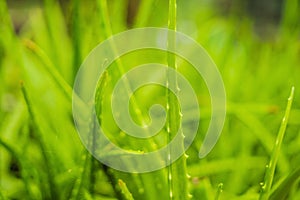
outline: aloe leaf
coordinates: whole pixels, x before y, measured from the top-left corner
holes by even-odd
[[[167,142],[169,146],[169,160],[168,173],[169,195],[169,199],[175,199],[179,200],[184,199],[188,199],[189,197],[187,175],[186,162],[187,154],[182,156],[172,164],[170,163],[172,159],[170,143],[172,138],[177,132],[179,129],[179,134],[181,134],[182,139],[182,143],[178,146],[184,153],[184,136],[180,126],[181,120],[181,115],[179,106],[175,95],[172,95],[169,89],[167,89],[167,111],[168,115],[167,128]],[[176,0],[169,0],[169,13],[168,28],[173,31],[176,31]],[[167,74],[167,85],[171,88],[177,88],[177,93],[179,92],[179,88],[176,75],[173,78],[168,69]],[[169,50],[167,54],[168,67],[172,68],[177,70],[176,60],[176,56],[172,53]],[[169,32],[168,37],[168,49],[175,49],[176,43],[176,36],[175,32]]]

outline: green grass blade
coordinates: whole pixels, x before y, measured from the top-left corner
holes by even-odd
[[[43,0],[43,6],[42,4],[43,14],[43,19],[46,30],[44,33],[43,37],[36,36],[37,42],[43,46],[42,43],[47,44],[48,48],[44,46],[48,55],[56,68],[63,76],[68,83],[70,83],[73,75],[72,58],[72,53],[66,53],[66,51],[72,51],[70,42],[72,41],[67,32],[65,19],[62,12],[61,8],[61,4],[56,0]]]
[[[81,175],[77,180],[75,184],[74,188],[72,192],[72,199],[76,200],[80,200],[85,190],[89,189],[89,194],[93,195],[94,183],[95,185],[96,172],[97,160],[91,155],[89,151],[85,151],[82,161],[83,165],[80,171]],[[105,71],[102,76],[101,76],[97,86],[96,97],[95,101],[98,102],[95,106],[97,112],[99,117],[99,123],[101,126],[102,120],[102,115],[103,99],[105,87],[107,83],[108,75],[107,76],[107,71]],[[95,140],[96,134],[95,125],[96,121],[93,121],[91,124],[89,136],[88,145],[91,145],[92,152],[94,153],[96,146],[96,138]],[[86,179],[86,177],[89,177],[89,180]],[[98,119],[93,119],[96,120]]]
[[[102,168],[104,172],[111,184],[115,194],[117,198],[118,199],[122,200],[123,198],[122,192],[121,192],[119,187],[118,184],[117,180],[114,173],[113,174],[113,170],[105,165],[102,165]]]
[[[130,183],[130,186],[135,185],[138,187],[139,180],[140,178],[142,182],[145,187],[145,191],[144,195],[150,198],[158,198],[160,194],[159,193],[156,187],[157,180],[155,176],[151,176],[146,174],[142,174],[134,177]],[[107,39],[109,37],[112,35],[111,24],[108,11],[107,2],[106,0],[98,0],[97,5],[99,9],[102,24],[101,26]],[[145,114],[141,111],[143,104],[139,104],[134,94],[132,95],[131,100],[133,110],[132,117],[136,119],[139,124],[143,125],[147,124],[146,118]],[[114,172],[114,170],[107,169],[107,173],[106,173],[111,180],[113,187],[115,191],[116,195],[120,196],[119,191],[115,186],[117,183],[115,179],[116,174]],[[153,138],[149,138],[145,143],[144,147],[150,151],[158,150],[155,143]],[[125,73],[122,61],[119,59],[115,61],[117,66],[116,74],[124,75]],[[125,89],[128,94],[131,94],[132,89],[131,88],[128,80],[125,77],[123,82]],[[110,43],[113,53],[117,55],[118,50],[116,48],[113,42]],[[164,178],[164,171],[160,170],[158,173],[162,181]],[[124,164],[128,165],[132,165],[132,163],[127,163],[124,160]],[[107,76],[111,76],[113,74],[107,74]],[[146,187],[147,185],[151,185],[151,187]],[[100,103],[96,100],[96,104]],[[128,145],[134,145],[133,143]],[[108,175],[111,174],[111,176]]]
[[[0,0],[0,22],[1,26],[0,33],[4,34],[2,33],[4,32],[8,34],[6,35],[13,36],[14,36],[13,26],[11,21],[7,6],[6,1],[4,0]]]
[[[260,200],[268,200],[270,196],[271,192],[271,189],[274,177],[275,170],[279,155],[281,146],[285,133],[291,109],[294,96],[294,87],[292,87],[291,93],[288,99],[288,101],[286,109],[285,114],[282,121],[277,137],[273,151],[271,156],[270,161],[266,170],[266,173],[265,178],[260,197]]]
[[[35,137],[36,137],[45,163],[46,169],[47,179],[49,183],[49,188],[50,194],[52,199],[58,199],[58,189],[54,180],[55,176],[54,171],[53,172],[54,167],[52,164],[51,157],[49,154],[49,152],[46,147],[46,143],[45,143],[43,138],[41,129],[36,119],[36,116],[33,110],[32,104],[29,95],[25,86],[22,82],[21,87],[23,96],[26,103],[29,115],[32,121],[32,125],[34,129]]]
[[[124,182],[120,179],[119,178],[118,183],[120,188],[123,195],[125,199],[126,200],[134,200],[134,199],[131,193],[128,189],[125,182]]]
[[[94,120],[98,120],[100,127],[101,126],[103,122],[103,104],[105,88],[109,78],[108,73],[109,72],[105,71],[104,72],[100,78],[100,79],[97,86],[95,98],[95,102],[97,102],[95,106],[96,111],[98,119],[94,119]],[[110,168],[102,164],[102,168],[104,173],[110,181],[112,183],[112,187],[116,196],[118,197],[118,199],[122,198],[122,195],[119,188],[117,184],[117,181],[113,172]],[[95,165],[96,160],[92,157],[91,174],[91,182],[93,182],[94,176]],[[94,130],[92,134],[93,136],[92,142],[93,148],[92,146],[92,151],[95,151],[95,141],[95,136],[96,130]]]
[[[147,20],[148,20],[150,15],[152,11],[155,0],[142,0],[140,3],[139,8],[136,15],[134,25],[134,27],[143,27],[147,25]]]
[[[234,111],[235,114],[238,119],[248,127],[261,143],[267,152],[267,153],[271,154],[273,150],[272,143],[272,135],[271,133],[265,126],[253,113],[247,111],[243,111],[241,110],[239,111]],[[278,162],[277,164],[278,168],[281,172],[287,169],[288,164],[288,160],[284,157],[282,155],[282,157]],[[283,155],[282,151],[278,154]],[[263,133],[265,134],[260,134]]]
[[[100,18],[102,19],[101,22],[102,22],[101,26],[104,31],[105,37],[106,38],[110,37],[112,34],[112,30],[111,28],[109,16],[107,4],[107,0],[97,0],[96,2],[99,9],[100,14],[101,14]]]
[[[173,134],[177,131],[176,128],[178,117],[177,118],[178,106],[175,102],[175,97],[171,95],[171,91],[167,90],[167,111],[168,115],[167,128],[167,144],[169,144],[171,140],[172,138],[172,134]],[[171,161],[171,146],[169,145],[168,168],[168,179],[169,193],[169,197],[170,199],[174,199],[174,189],[176,193],[176,188],[173,187],[174,179],[176,174],[173,171],[173,166],[176,166],[177,161],[172,166]],[[172,0],[169,0],[169,13],[168,28],[172,30],[176,30],[176,1]],[[176,59],[175,55],[169,52],[167,54],[167,58],[168,66],[176,70]],[[168,48],[172,49],[173,48],[174,50],[175,41],[176,39],[174,34],[169,34],[168,37]],[[171,87],[177,84],[175,78],[170,77],[169,73],[169,69],[167,72],[167,86],[171,85]]]
[[[55,66],[47,55],[37,44],[30,40],[23,40],[23,44],[30,50],[41,60],[45,67],[46,71],[47,71],[49,76],[54,80],[57,85],[63,92],[68,100],[72,101],[72,88],[65,80],[60,73],[56,70]]]
[[[287,196],[291,190],[293,185],[300,179],[300,167],[298,168],[288,175],[288,177],[287,177],[271,192],[270,196],[270,200],[286,199]]]
[[[84,154],[82,157],[82,163],[83,163],[80,169],[80,176],[76,181],[74,187],[72,191],[71,198],[69,199],[74,200],[79,200],[83,198],[84,191],[86,184],[85,186],[86,181],[86,177],[88,177],[89,170],[88,170],[90,163],[90,157],[91,157],[90,153],[86,150],[85,149]]]
[[[104,72],[98,83],[96,93],[95,103],[96,101],[97,103],[95,106],[97,117],[98,119],[94,119],[93,131],[92,136],[92,153],[95,153],[96,149],[96,133],[95,126],[96,120],[98,120],[100,126],[102,125],[103,103],[103,98],[106,85],[108,80],[108,76],[107,71],[104,71]],[[96,182],[96,169],[98,165],[99,167],[99,161],[97,160],[92,156],[91,157],[91,161],[90,178],[90,182],[91,186],[90,190],[93,196],[94,189],[94,186]]]

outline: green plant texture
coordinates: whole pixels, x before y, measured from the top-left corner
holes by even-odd
[[[300,4],[299,0],[290,0],[261,3],[259,8],[251,7],[257,1],[225,0],[104,0],[87,1],[73,0],[66,1],[50,0],[13,1],[0,0],[0,200],[21,199],[126,200],[226,200],[230,199],[253,200],[300,200]],[[95,107],[97,119],[90,119],[90,132],[94,134],[95,122],[99,123],[109,140],[123,149],[138,154],[155,151],[167,145],[174,137],[178,130],[183,141],[185,137],[180,125],[182,115],[180,105],[175,95],[169,90],[158,85],[147,85],[135,91],[130,99],[129,110],[133,121],[142,127],[151,121],[148,112],[153,104],[160,104],[166,111],[166,123],[157,135],[144,139],[131,137],[120,129],[114,120],[110,104],[114,87],[123,74],[144,63],[163,63],[187,78],[196,93],[200,108],[200,121],[197,134],[191,146],[179,159],[162,169],[145,173],[131,173],[118,171],[99,162],[84,146],[76,130],[72,114],[73,85],[79,68],[94,47],[114,35],[130,29],[145,27],[161,27],[185,33],[203,46],[217,65],[225,85],[227,102],[226,109],[226,120],[221,136],[212,151],[204,158],[199,159],[198,155],[211,117],[211,97],[204,80],[187,61],[169,51],[146,49],[130,52],[115,60],[99,78],[95,93]],[[167,84],[177,88],[177,94],[183,91],[176,78],[170,78],[167,73]],[[170,34],[166,37],[170,50],[176,46],[176,34]],[[192,122],[198,114],[191,108],[186,117]],[[104,156],[118,156],[119,152],[110,151],[108,145]],[[125,78],[124,84],[128,94],[132,92],[129,84]],[[90,142],[93,151],[97,152],[97,144]],[[275,14],[270,17],[266,17],[271,8]],[[134,164],[123,159],[122,163],[129,166]],[[90,134],[91,141],[98,135]],[[184,149],[184,141],[178,147]],[[112,51],[117,52],[112,42]]]

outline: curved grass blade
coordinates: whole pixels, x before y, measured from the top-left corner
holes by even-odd
[[[95,158],[91,155],[89,151],[86,150],[82,160],[83,160],[83,165],[80,170],[81,175],[77,180],[75,183],[74,189],[73,190],[71,199],[80,200],[85,190],[89,189],[89,193],[93,196],[93,187],[96,181],[95,179],[96,163],[97,165]],[[102,111],[103,101],[102,99],[105,87],[107,83],[108,75],[107,77],[107,72],[105,71],[100,79],[98,84],[97,87],[98,88],[96,92],[96,102],[98,102],[99,103],[95,105],[95,107],[99,115],[99,122],[101,125],[102,115]],[[96,138],[95,140],[96,135],[95,124],[97,119],[93,119],[90,126],[90,130],[88,144],[92,146],[92,152],[93,154],[96,150]],[[89,177],[89,182],[87,182],[86,177]],[[90,186],[86,188],[86,184]]]
[[[31,40],[27,39],[24,39],[23,42],[24,46],[28,48],[30,50],[41,60],[45,67],[46,71],[47,71],[49,76],[53,79],[59,88],[61,88],[63,92],[68,100],[72,101],[72,92],[73,92],[71,87],[65,80],[62,76],[56,69],[54,65],[50,59],[44,51],[35,43]]]

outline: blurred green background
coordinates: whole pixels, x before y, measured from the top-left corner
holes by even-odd
[[[84,148],[75,129],[72,117],[72,101],[71,97],[74,78],[83,60],[97,44],[114,34],[133,28],[149,26],[160,27],[168,27],[168,0],[89,0],[85,1],[73,0],[66,1],[46,0],[42,1],[0,0],[0,181],[0,199],[170,199],[170,184],[168,180],[169,168],[145,174],[134,174],[119,172],[100,164]],[[209,95],[203,81],[199,86],[198,77],[193,77],[193,71],[185,71],[196,88],[201,108],[201,123],[197,137],[187,152],[188,158],[173,164],[184,170],[173,173],[174,181],[183,182],[185,188],[173,187],[175,193],[183,193],[187,191],[192,199],[259,199],[267,165],[271,157],[291,87],[295,85],[295,96],[286,132],[282,144],[274,176],[274,181],[269,199],[300,199],[299,171],[300,155],[300,6],[299,0],[213,0],[177,0],[177,30],[190,36],[205,48],[217,65],[224,81],[227,95],[227,116],[225,126],[219,141],[211,153],[204,159],[198,159],[198,153],[210,116],[210,104]],[[164,53],[147,50],[123,59],[127,70],[138,64],[163,60]],[[113,64],[108,72],[111,77],[107,84],[109,89],[120,75],[116,72],[116,68]],[[119,133],[114,125],[107,124],[112,138]],[[115,142],[130,149],[130,144],[125,143],[122,134]],[[143,101],[144,93],[138,99],[138,103],[146,106],[152,102]],[[164,92],[158,89],[153,93],[163,97]],[[178,70],[184,70],[184,63]],[[222,190],[217,186],[223,184]],[[194,118],[191,110],[190,118]],[[179,172],[186,172],[188,176]],[[180,199],[177,195],[173,199]]]

